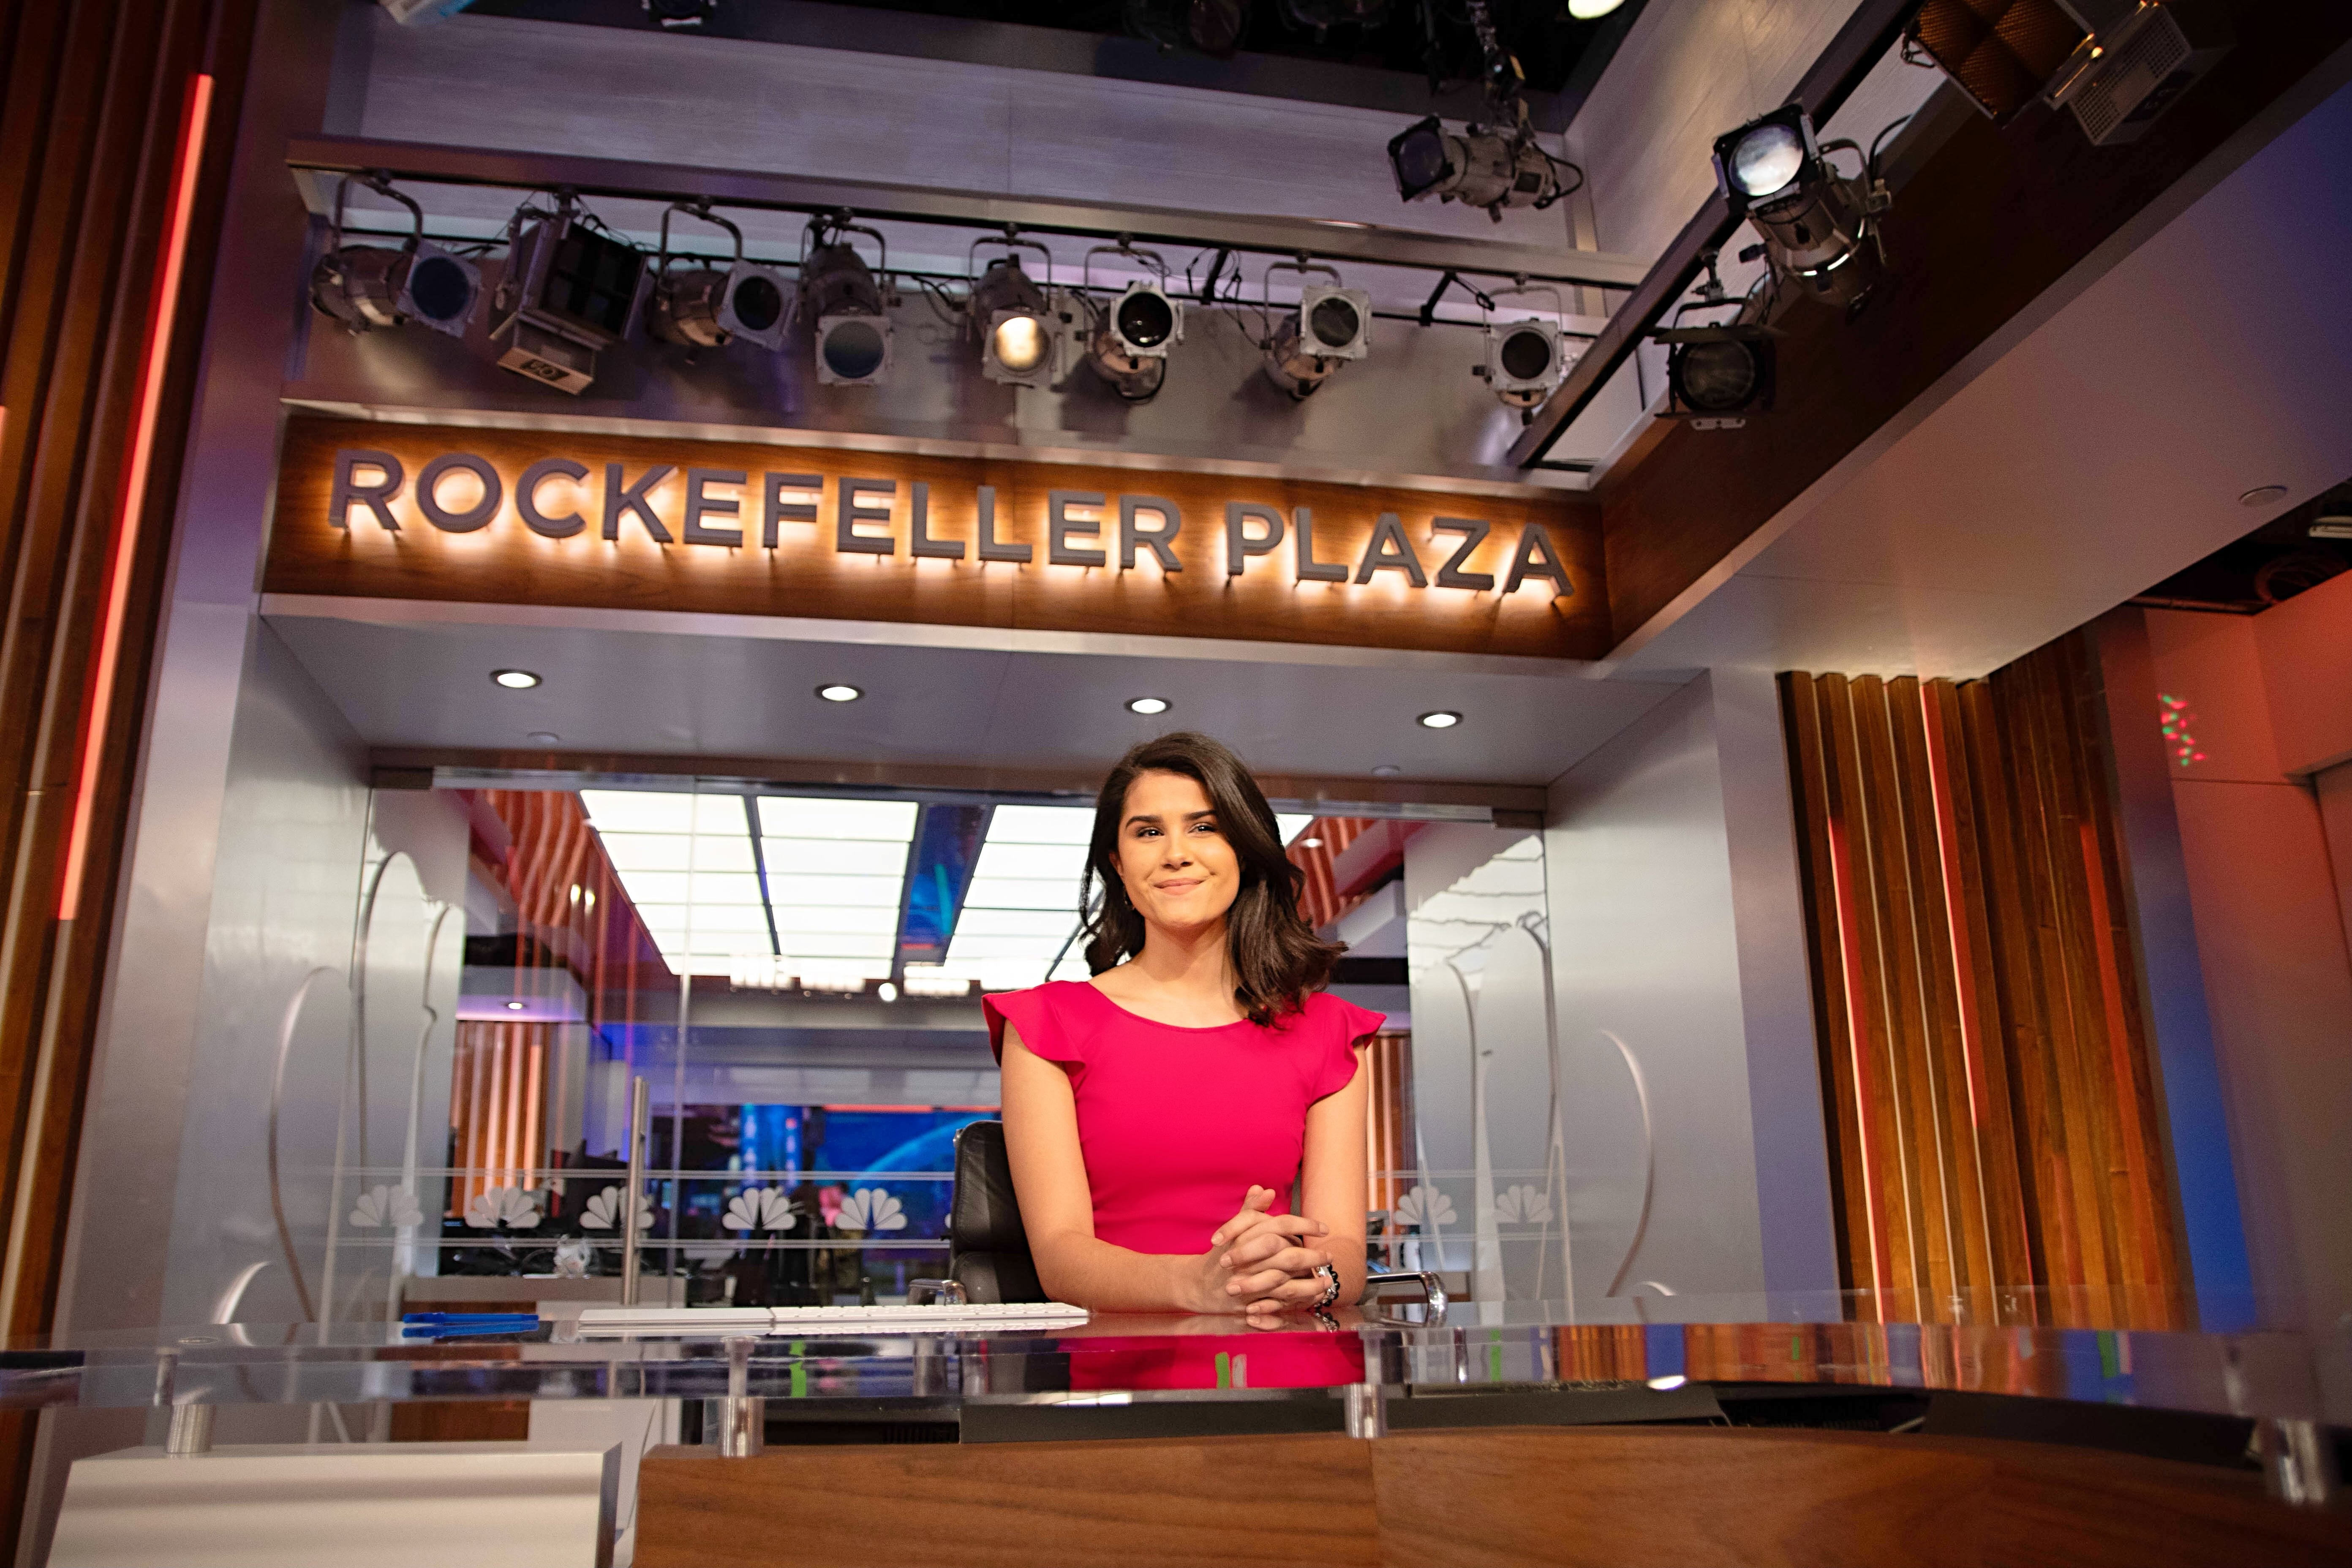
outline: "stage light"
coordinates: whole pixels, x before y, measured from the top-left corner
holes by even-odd
[[[696,348],[720,348],[739,337],[772,351],[782,348],[788,321],[788,289],[780,272],[744,261],[742,231],[699,202],[676,204],[663,213],[660,249],[655,264],[647,320],[648,331],[658,339]],[[671,215],[682,211],[726,230],[734,241],[734,256],[728,268],[698,267],[671,270],[667,235]]]
[[[1169,711],[1171,703],[1162,698],[1145,696],[1130,700],[1126,705],[1129,710],[1139,715],[1152,716]]]
[[[1777,276],[1792,279],[1805,293],[1825,304],[1856,310],[1878,280],[1884,262],[1874,216],[1885,206],[1885,194],[1872,185],[1867,160],[1851,141],[1827,144],[1853,150],[1865,166],[1851,180],[1830,166],[1802,106],[1790,104],[1717,139],[1715,162],[1721,191],[1760,233],[1763,244],[1742,253],[1743,259],[1767,254]]]
[[[879,245],[887,271],[887,244],[877,230],[847,223],[844,215],[814,220],[809,226],[810,247],[802,265],[799,310],[813,321],[817,376],[820,384],[831,385],[872,385],[887,380],[892,359],[892,330],[882,289],[873,269],[841,236],[850,233],[865,234]]]
[[[1182,338],[1183,318],[1181,304],[1169,297],[1158,280],[1147,279],[1131,282],[1110,306],[1101,312],[1092,334],[1088,363],[1128,402],[1144,402],[1157,395],[1164,383],[1170,347]]]
[[[1925,54],[1998,125],[2004,125],[2033,100],[2086,36],[2085,28],[2053,0],[2013,0],[1988,13],[1968,0],[1926,0],[1906,26],[1906,40]]]
[[[1367,357],[1372,312],[1369,291],[1344,288],[1337,269],[1304,261],[1276,263],[1268,268],[1268,279],[1276,270],[1327,273],[1331,283],[1303,283],[1298,308],[1282,319],[1266,342],[1262,345],[1265,374],[1295,400],[1302,400],[1349,362]]]
[[[1667,374],[1669,395],[1668,416],[1689,418],[1697,428],[1735,428],[1744,423],[1747,415],[1769,411],[1774,399],[1776,354],[1772,330],[1757,325],[1735,323],[1724,325],[1662,330],[1652,335],[1669,346]]]
[[[2205,0],[2111,0],[2094,5],[2074,0],[2065,8],[2096,26],[2053,76],[2043,95],[2048,103],[2069,110],[2092,145],[2111,147],[2138,140],[2151,123],[2229,51],[2232,41],[2228,11]]]
[[[992,260],[973,288],[968,315],[980,334],[982,374],[993,383],[1042,387],[1055,380],[1056,326],[1044,291],[1025,274],[1015,257],[1006,256]]]
[[[421,207],[378,174],[345,179],[338,188],[335,213],[326,248],[313,270],[310,293],[315,309],[342,323],[353,334],[413,321],[453,337],[463,337],[480,299],[479,271],[471,262],[424,240]],[[353,181],[407,207],[412,218],[412,233],[397,249],[341,244],[346,197]]]
[[[1446,730],[1461,724],[1463,715],[1456,711],[1447,710],[1436,710],[1423,713],[1418,716],[1417,721],[1422,727],[1433,730]]]
[[[1563,380],[1570,361],[1561,330],[1555,323],[1534,318],[1500,327],[1490,324],[1486,330],[1486,361],[1478,370],[1500,401],[1509,407],[1530,410],[1546,401]]]
[[[498,362],[502,367],[577,395],[594,382],[597,351],[619,344],[634,328],[645,289],[647,259],[643,252],[607,230],[568,195],[551,211],[527,203],[509,220],[508,266],[494,297],[492,338],[506,337],[509,344]]]
[[[834,703],[847,703],[860,700],[864,694],[861,688],[844,683],[829,683],[816,688],[816,693],[822,700]]]
[[[1515,131],[1470,123],[1458,132],[1448,131],[1440,118],[1433,114],[1412,126],[1388,142],[1389,160],[1401,198],[1409,202],[1430,196],[1486,209],[1496,223],[1505,207],[1549,207],[1565,194],[1559,183],[1559,164],[1538,144],[1533,130],[1524,122]]]
[[[517,668],[507,668],[492,671],[492,680],[500,687],[511,689],[530,689],[541,684],[541,679],[537,673]]]

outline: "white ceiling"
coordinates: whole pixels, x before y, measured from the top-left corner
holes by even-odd
[[[661,620],[567,611],[548,625],[505,624],[503,606],[419,605],[427,621],[349,618],[401,613],[403,606],[274,599],[264,605],[272,626],[371,746],[518,750],[534,731],[558,734],[560,750],[1097,771],[1135,742],[1169,729],[1197,728],[1227,742],[1260,770],[1358,778],[1392,763],[1406,780],[1545,784],[1669,694],[1675,684],[1653,678],[1592,680],[1575,664],[1366,653],[1247,645],[1248,654],[1201,643],[1175,657],[812,640],[773,637],[753,617],[677,616],[681,631],[616,629]],[[515,692],[492,684],[490,670],[521,667],[544,677],[538,689]],[[819,700],[814,688],[835,680],[863,688],[864,700],[840,705]],[[1167,698],[1171,710],[1150,719],[1128,713],[1124,702],[1143,694]],[[1465,721],[1444,732],[1418,726],[1421,712],[1458,710]]]
[[[2309,112],[2286,100],[2060,285],[1640,632],[1619,669],[1653,675],[1714,666],[1978,676],[2062,635],[2352,473],[2352,316],[2339,282],[2352,240],[2351,50],[2323,65],[2303,89]],[[2286,487],[2281,500],[2250,510],[2236,498],[2263,484]]]

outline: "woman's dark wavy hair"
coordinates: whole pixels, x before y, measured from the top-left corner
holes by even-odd
[[[1228,914],[1228,953],[1236,980],[1235,998],[1252,1022],[1265,1026],[1301,1008],[1307,995],[1323,987],[1344,945],[1318,940],[1297,909],[1305,874],[1286,857],[1274,812],[1243,762],[1225,745],[1197,732],[1177,731],[1135,746],[1113,768],[1101,788],[1081,892],[1087,938],[1085,955],[1091,973],[1099,973],[1142,952],[1146,923],[1128,897],[1118,869],[1118,837],[1129,787],[1144,773],[1162,772],[1189,776],[1203,787],[1222,834],[1236,853],[1242,883]]]

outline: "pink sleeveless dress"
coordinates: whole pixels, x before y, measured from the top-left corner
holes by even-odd
[[[1271,1026],[1242,1021],[1207,1028],[1160,1024],[1123,1009],[1088,982],[1060,982],[983,998],[992,1047],[1001,1061],[1004,1026],[1010,1021],[1031,1053],[1063,1066],[1071,1078],[1097,1238],[1141,1253],[1194,1255],[1205,1250],[1215,1229],[1238,1211],[1251,1184],[1276,1192],[1273,1213],[1285,1213],[1302,1160],[1306,1113],[1309,1105],[1348,1086],[1358,1069],[1353,1046],[1380,1028],[1385,1017],[1321,992],[1309,996],[1301,1011]]]
[[[1385,1017],[1322,993],[1309,996],[1302,1011],[1269,1027],[1244,1021],[1202,1029],[1160,1024],[1123,1009],[1089,983],[1063,982],[983,998],[992,1047],[1001,1060],[1004,1026],[1010,1022],[1032,1054],[1064,1066],[1072,1082],[1097,1238],[1141,1253],[1198,1255],[1216,1228],[1237,1212],[1253,1184],[1276,1192],[1273,1212],[1285,1213],[1302,1163],[1306,1113],[1309,1105],[1348,1086],[1357,1070],[1354,1044],[1379,1030]],[[1073,1389],[1335,1386],[1360,1379],[1363,1359],[1355,1336],[1300,1332],[1307,1320],[1288,1319],[1289,1332],[1201,1336],[1174,1344],[1117,1336],[1066,1341]]]

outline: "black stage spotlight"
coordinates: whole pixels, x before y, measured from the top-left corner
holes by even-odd
[[[527,203],[509,219],[508,265],[494,297],[492,337],[507,336],[509,343],[499,364],[576,395],[594,382],[596,352],[620,343],[634,328],[649,272],[645,253],[608,230],[567,194],[551,211]]]
[[[1016,256],[1005,255],[992,261],[972,289],[967,313],[980,339],[982,374],[991,381],[1008,385],[1048,386],[1056,378],[1059,321],[1049,307],[1045,294],[1023,269]],[[1051,254],[1042,244],[1021,240],[1009,233],[1004,239],[974,243],[1031,246],[1045,254],[1050,282]]]
[[[316,309],[343,323],[353,334],[411,321],[454,337],[462,337],[478,306],[481,292],[478,269],[469,261],[424,240],[421,207],[378,173],[344,179],[339,186],[328,245],[311,277],[311,299]],[[353,180],[409,209],[412,233],[398,249],[342,245],[346,196]]]
[[[647,330],[655,338],[696,348],[718,348],[740,337],[772,351],[782,348],[787,326],[789,294],[781,273],[742,259],[742,232],[730,221],[713,213],[707,202],[678,203],[665,211],[646,318]],[[734,241],[734,257],[728,268],[698,267],[672,269],[667,244],[670,216],[681,211],[727,230]]]
[[[1160,391],[1164,382],[1171,345],[1182,340],[1183,311],[1156,278],[1131,281],[1113,302],[1098,313],[1089,333],[1088,363],[1127,402],[1147,402]],[[1153,254],[1122,246],[1099,247],[1087,254],[1088,265],[1095,254],[1114,254],[1149,267],[1164,279],[1165,264]]]
[[[1519,106],[1523,122],[1515,131],[1468,123],[1458,132],[1448,131],[1438,116],[1426,117],[1392,139],[1387,146],[1392,173],[1402,200],[1413,201],[1433,195],[1443,202],[1460,201],[1465,205],[1485,208],[1497,223],[1505,207],[1549,207],[1565,194],[1559,181],[1560,164],[1540,147]]]
[[[801,274],[800,313],[813,321],[817,375],[822,385],[864,385],[879,384],[887,378],[892,359],[892,330],[877,275],[841,236],[860,233],[877,242],[887,270],[887,243],[877,230],[846,222],[846,214],[812,221]]]
[[[1777,275],[1792,278],[1810,298],[1850,310],[1859,307],[1882,275],[1884,258],[1874,218],[1886,201],[1868,184],[1868,170],[1850,180],[1830,166],[1802,106],[1790,104],[1717,139],[1714,155],[1720,188],[1737,211],[1742,212],[1762,235],[1762,247]],[[1862,153],[1853,142],[1836,142],[1829,149],[1844,148]]]
[[[1653,338],[1668,345],[1668,416],[1686,418],[1697,428],[1737,428],[1749,414],[1769,412],[1774,400],[1776,353],[1772,329],[1751,323],[1725,324],[1655,331]]]
[[[1303,282],[1298,307],[1281,320],[1262,347],[1265,374],[1295,400],[1302,400],[1349,362],[1368,357],[1372,310],[1369,291],[1346,288],[1337,268],[1303,260],[1277,263],[1267,268],[1267,279],[1276,270],[1328,274],[1329,284]]]

